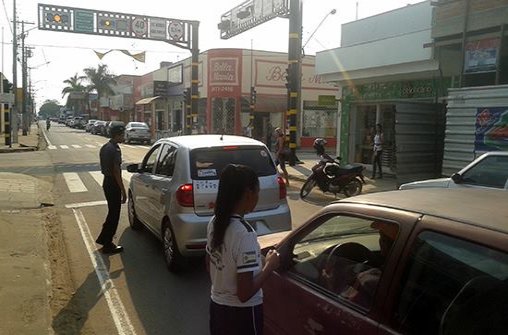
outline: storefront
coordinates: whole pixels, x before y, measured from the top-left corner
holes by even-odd
[[[344,87],[342,100],[340,142],[339,149],[341,157],[346,158],[348,162],[365,164],[370,170],[372,161],[373,138],[375,134],[375,128],[378,123],[382,126],[384,138],[382,158],[383,171],[396,175],[399,183],[407,181],[434,177],[440,174],[442,159],[444,131],[445,108],[441,101],[451,80],[429,80],[396,81]]]

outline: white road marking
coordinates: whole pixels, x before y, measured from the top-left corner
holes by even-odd
[[[61,145],[59,146],[63,149],[68,149],[70,148],[66,145]]]
[[[87,189],[81,180],[77,173],[69,172],[67,173],[63,173],[63,176],[68,187],[70,192],[74,193],[77,192],[85,192],[88,190]]]
[[[42,131],[48,146],[52,146],[52,144],[49,140],[47,136],[47,131],[42,130]],[[42,129],[42,127],[40,128]]]
[[[79,145],[72,145],[72,147],[77,148],[81,148],[81,146]]]
[[[56,150],[57,148],[57,147],[53,145],[50,145],[49,144],[48,149],[52,150]]]
[[[95,201],[78,203],[74,203],[65,205],[66,208],[74,208],[91,207],[103,205],[107,205],[107,201],[106,200],[103,200],[99,201]]]
[[[136,146],[124,144],[122,145],[129,148],[136,148]]]
[[[116,328],[119,335],[135,335],[136,333],[118,292],[114,284],[109,275],[109,272],[99,251],[94,248],[95,243],[83,214],[81,210],[73,208],[73,212],[81,233],[82,238],[86,246],[89,256],[94,268],[99,281],[102,293],[105,298]]]
[[[88,144],[84,145],[89,148],[96,148],[96,146]]]
[[[100,186],[102,186],[103,180],[104,179],[102,174],[101,171],[89,171],[89,173]]]

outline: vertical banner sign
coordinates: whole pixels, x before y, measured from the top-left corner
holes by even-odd
[[[476,116],[476,126],[475,151],[491,151],[508,150],[508,107],[496,107],[494,108],[478,108]]]
[[[74,31],[80,33],[93,33],[94,31],[94,13],[90,11],[80,10],[76,10],[74,13]]]

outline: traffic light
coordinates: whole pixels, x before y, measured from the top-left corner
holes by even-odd
[[[251,87],[250,94],[250,99],[251,105],[255,105],[256,103],[256,92],[255,87]]]

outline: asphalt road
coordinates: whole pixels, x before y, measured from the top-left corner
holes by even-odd
[[[98,153],[100,148],[108,139],[53,123],[49,132],[44,131],[48,144],[43,158],[51,164],[40,165],[35,162],[33,168],[22,173],[54,175],[53,199],[63,232],[73,293],[69,301],[55,311],[54,326],[56,334],[208,334],[209,279],[202,259],[193,260],[180,274],[172,274],[166,270],[159,241],[145,231],[132,231],[128,225],[126,206],[122,206],[122,212],[115,242],[125,247],[123,254],[108,256],[100,254],[94,241],[99,232],[107,211],[101,186],[102,177],[98,163]],[[299,226],[310,216],[332,199],[328,197],[312,196],[305,202],[299,199],[300,182],[293,180],[287,194],[292,213],[293,227]],[[121,144],[124,164],[140,162],[150,146]],[[130,174],[124,170],[124,181],[127,188]]]

